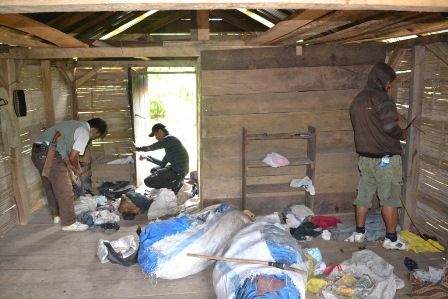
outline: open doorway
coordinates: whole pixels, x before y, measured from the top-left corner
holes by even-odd
[[[133,77],[133,91],[134,133],[137,146],[149,145],[156,142],[156,138],[147,136],[151,133],[152,126],[156,123],[163,123],[170,134],[179,138],[189,153],[189,171],[197,170],[198,149],[197,142],[197,108],[196,73],[194,67],[148,67],[146,74]],[[138,156],[136,157],[137,181],[137,186],[141,185],[145,177],[150,174],[150,170],[154,165],[146,161],[139,161]],[[162,159],[165,154],[164,150],[152,151],[150,155],[158,159]]]

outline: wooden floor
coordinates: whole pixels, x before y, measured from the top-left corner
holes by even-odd
[[[29,225],[16,227],[0,240],[0,298],[144,298],[161,299],[174,298],[197,299],[216,298],[211,279],[213,268],[211,267],[202,272],[183,279],[173,280],[153,279],[144,274],[138,264],[128,267],[108,263],[102,264],[96,254],[99,239],[114,241],[120,237],[133,234],[138,241],[135,231],[138,224],[144,228],[147,222],[144,214],[133,220],[120,220],[121,228],[117,231],[98,228],[83,232],[63,232],[58,224],[53,224],[45,208],[33,214]],[[409,257],[415,260],[421,269],[427,271],[429,265],[440,268],[445,264],[444,255],[435,253],[417,254],[411,251],[407,252],[386,250],[368,241],[367,247],[382,257],[395,267],[394,273],[405,281],[406,285],[404,289],[398,290],[396,298],[409,298],[406,294],[412,287],[404,276],[408,272],[403,263],[404,257]],[[319,248],[327,265],[338,263],[350,258],[352,253],[360,248],[358,244],[316,239],[306,243],[301,243],[303,247],[315,247]],[[308,293],[306,298],[316,298],[314,294]],[[347,221],[351,221],[352,215],[346,215]]]

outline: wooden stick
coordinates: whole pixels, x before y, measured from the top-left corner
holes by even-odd
[[[218,257],[206,255],[201,255],[197,254],[187,253],[187,256],[200,258],[211,259],[211,260],[224,261],[240,263],[244,263],[257,264],[271,266],[281,269],[287,270],[289,271],[293,271],[300,274],[305,274],[305,275],[309,274],[306,271],[291,267],[284,265],[286,264],[275,262],[270,262],[257,260],[243,259],[228,258],[222,257]]]

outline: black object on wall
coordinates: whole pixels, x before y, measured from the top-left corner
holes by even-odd
[[[15,112],[18,118],[19,117],[26,116],[27,114],[27,109],[26,105],[25,94],[24,90],[14,90],[13,92],[14,106]]]

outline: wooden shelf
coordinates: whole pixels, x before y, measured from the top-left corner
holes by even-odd
[[[286,167],[299,166],[312,164],[314,163],[310,158],[306,157],[302,157],[298,158],[288,159],[290,163],[289,165],[283,166],[281,167]],[[271,168],[273,167],[269,165],[262,161],[247,161],[247,167],[250,168]]]
[[[246,195],[250,195],[267,193],[272,193],[284,195],[293,195],[303,193],[304,189],[302,188],[296,188],[292,187],[288,184],[264,184],[262,185],[247,185],[246,188]]]
[[[306,174],[314,183],[314,178],[316,155],[316,129],[310,125],[307,132],[300,131],[291,133],[274,133],[248,134],[246,128],[243,128],[243,138],[242,153],[243,157],[242,168],[242,200],[241,204],[243,211],[246,207],[246,198],[250,198],[272,196],[289,196],[305,193],[305,204],[313,211],[313,197],[302,188],[298,188],[290,187],[290,182],[284,182],[273,184],[248,184],[248,178],[254,179],[254,176],[249,174],[250,170],[254,168],[254,173],[256,173],[255,169],[271,168],[275,170],[276,168],[269,165],[262,161],[248,160],[248,153],[249,143],[267,140],[269,145],[269,140],[274,142],[277,140],[289,140],[301,142],[307,142],[306,153],[297,152],[292,155],[296,157],[284,157],[289,160],[290,164],[279,168],[291,168],[301,166],[306,168]],[[280,182],[284,179],[277,175],[277,177]],[[266,153],[271,152],[267,148]],[[258,173],[260,179],[263,176]],[[273,171],[268,171],[272,174]]]

